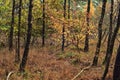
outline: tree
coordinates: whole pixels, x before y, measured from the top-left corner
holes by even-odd
[[[9,51],[12,51],[13,47],[13,37],[14,25],[14,19],[15,7],[15,0],[12,0],[12,16],[11,25],[9,37]]]
[[[111,9],[110,18],[110,22],[109,33],[107,46],[106,54],[105,58],[103,62],[103,64],[105,64],[109,53],[110,47],[110,42],[112,33],[112,29],[113,17],[113,12],[114,0],[111,0]]]
[[[87,24],[87,28],[85,40],[85,45],[84,50],[86,53],[89,49],[89,33],[88,32],[89,28],[88,30],[89,25],[89,21],[90,13],[90,4],[91,0],[88,0],[87,10],[87,14],[86,18],[87,16],[86,20]]]
[[[107,0],[103,0],[102,9],[101,16],[98,26],[98,39],[97,43],[96,50],[93,62],[93,64],[91,65],[96,66],[97,65],[98,59],[99,54],[101,45],[102,35],[102,26],[105,13]]]
[[[20,60],[20,36],[21,28],[20,30],[21,24],[21,12],[22,4],[22,0],[19,0],[19,8],[18,21],[18,36],[17,45],[17,49],[15,57],[15,62],[19,62]]]
[[[113,76],[113,80],[120,80],[120,44],[119,47],[117,51],[117,54],[114,67]]]
[[[62,51],[64,51],[65,38],[65,24],[63,24],[62,33]],[[64,20],[66,16],[66,0],[64,0]]]
[[[120,2],[118,6],[119,10],[117,22],[116,28],[115,28],[112,36],[110,41],[110,45],[108,46],[110,46],[108,52],[109,50],[108,54],[107,61],[106,59],[105,69],[104,73],[102,77],[102,80],[105,80],[105,78],[108,72],[110,62],[112,55],[113,50],[116,37],[119,30],[120,24]]]
[[[22,63],[21,61],[19,71],[22,72],[24,71],[26,64],[29,51],[30,40],[31,38],[32,24],[32,13],[33,3],[32,5],[33,0],[29,0],[29,6],[28,19],[28,24],[27,37],[26,43],[23,56],[22,59]]]
[[[68,19],[70,19],[70,4],[71,4],[70,0],[68,0]]]
[[[43,23],[42,32],[42,47],[46,46],[45,45],[45,0],[43,0],[43,14],[42,12],[43,16],[42,14],[43,19]]]

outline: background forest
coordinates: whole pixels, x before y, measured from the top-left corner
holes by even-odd
[[[120,49],[119,42],[120,44],[120,33],[119,29],[120,25],[120,0],[0,0],[0,80],[120,80]]]

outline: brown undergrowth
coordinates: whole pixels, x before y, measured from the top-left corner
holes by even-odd
[[[52,48],[41,48],[37,49],[33,48],[29,51],[28,61],[26,67],[26,72],[22,74],[21,74],[18,72],[17,72],[19,68],[19,65],[14,63],[14,57],[15,51],[11,52],[11,53],[6,49],[1,50],[0,53],[0,80],[5,80],[5,79],[9,72],[14,71],[16,72],[12,75],[11,74],[10,80],[70,80],[78,73],[84,68],[90,65],[92,62],[94,54],[94,51],[90,51],[89,53],[85,53],[81,51],[80,52],[67,50],[63,53],[59,51],[51,50],[50,49]],[[104,55],[105,57],[105,53],[101,51],[100,57],[99,60],[99,65],[96,67],[92,67],[89,69],[82,72],[81,75],[76,78],[76,80],[101,80],[101,77],[103,73],[104,69],[103,65],[102,67],[101,65],[103,57]],[[112,80],[112,76],[114,59],[115,55],[112,59],[111,65],[110,68],[109,73],[106,80]],[[21,48],[21,56],[23,52],[23,51]],[[104,47],[102,50],[104,51]]]

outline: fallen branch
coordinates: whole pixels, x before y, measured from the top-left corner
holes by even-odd
[[[7,76],[6,80],[9,80],[10,76],[14,73],[16,72],[13,71],[9,72],[9,74]]]
[[[92,65],[90,65],[84,68],[75,76],[74,77],[74,78],[70,80],[75,80],[82,72],[92,67]]]

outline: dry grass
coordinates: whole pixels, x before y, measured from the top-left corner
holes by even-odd
[[[81,51],[79,53],[74,51],[68,50],[64,53],[59,52],[61,51],[49,50],[52,48],[46,48],[34,49],[34,48],[30,50],[28,58],[28,61],[26,67],[26,72],[23,74],[18,73],[19,65],[15,64],[14,61],[14,56],[15,52],[9,53],[7,49],[4,49],[0,51],[0,80],[5,80],[7,74],[11,71],[15,71],[16,73],[13,74],[10,78],[10,80],[70,80],[81,70],[85,67],[89,66],[92,62],[94,54],[95,46],[93,46],[89,49],[92,50],[88,53],[85,53]],[[105,55],[105,48],[103,48],[102,47],[100,56],[99,61],[99,63],[97,67],[93,67],[89,69],[84,71],[76,80],[101,80],[101,77],[103,73],[104,69],[103,65],[102,67],[101,64],[103,59]],[[113,64],[115,59],[115,55],[113,55],[113,56],[110,67],[109,73],[106,80],[112,80]],[[21,56],[23,52],[23,50],[22,49],[21,52]]]

